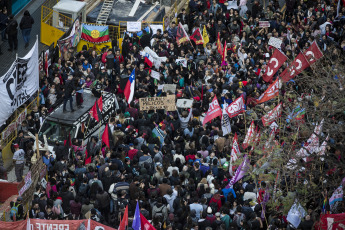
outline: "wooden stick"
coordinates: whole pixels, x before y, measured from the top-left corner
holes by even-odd
[[[35,134],[36,143],[37,161],[40,159],[39,146],[39,144],[38,141],[39,143],[38,134]]]

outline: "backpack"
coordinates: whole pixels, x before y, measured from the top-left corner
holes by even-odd
[[[10,215],[11,219],[13,219],[17,217],[18,212],[18,208],[20,204],[15,205],[17,204],[15,203],[14,203],[10,211]]]
[[[162,205],[160,209],[160,210],[157,211],[155,216],[158,217],[162,217],[163,220],[164,218],[163,213],[164,205]]]
[[[88,186],[87,184],[81,184],[79,188],[79,193],[82,195],[86,195]]]

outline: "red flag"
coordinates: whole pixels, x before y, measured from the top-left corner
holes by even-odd
[[[189,38],[186,32],[181,23],[180,22],[177,29],[177,33],[176,40],[178,45],[182,44],[184,42],[189,41]]]
[[[257,104],[265,102],[279,95],[279,76],[267,89],[257,100]]]
[[[217,45],[217,49],[219,54],[222,55],[222,51],[220,38],[220,34],[218,31]]]
[[[323,54],[319,48],[316,42],[314,41],[310,47],[306,50],[305,56],[309,64],[310,65],[311,65],[316,62],[316,61],[322,57],[323,57]]]
[[[153,65],[153,64],[151,60],[147,57],[145,55],[144,63],[146,63],[151,69]]]
[[[282,103],[280,103],[280,104],[276,106],[273,110],[270,111],[265,115],[261,118],[262,122],[264,126],[267,126],[273,123],[276,119],[280,117],[282,112]]]
[[[231,154],[230,158],[231,156],[231,162],[235,162],[237,160],[241,153],[240,150],[238,143],[238,139],[237,134],[236,132],[235,135],[233,139],[233,141]]]
[[[118,230],[125,230],[128,225],[128,206],[127,204],[124,214],[123,219],[122,219],[120,224]]]
[[[263,80],[267,82],[271,81],[274,75],[287,59],[287,58],[283,53],[278,50],[280,49],[275,49],[273,54],[267,66],[267,68],[265,73],[263,76]]]
[[[204,125],[208,122],[217,117],[222,115],[222,111],[221,108],[218,103],[218,102],[216,95],[210,104],[209,103],[209,108],[205,117],[203,121],[203,125]]]
[[[203,44],[204,43],[203,38],[199,29],[200,28],[196,29],[192,35],[191,34],[190,39],[194,41],[196,44],[197,45]]]
[[[156,230],[143,215],[140,213],[141,227],[142,230]],[[120,230],[120,228],[118,229]]]
[[[106,144],[109,148],[110,149],[112,149],[114,146],[112,134],[110,129],[109,124],[107,124],[103,133],[102,138],[102,142]]]
[[[102,96],[97,100],[96,101],[94,105],[91,109],[90,114],[93,118],[99,122],[101,119],[102,121],[102,116],[101,112],[103,109],[103,107]]]
[[[226,60],[227,54],[227,50],[226,41],[224,41],[224,44],[222,58],[222,63],[221,64],[222,66],[227,65]]]
[[[254,122],[255,121],[252,121],[247,133],[245,137],[245,139],[243,143],[243,148],[245,149],[249,146],[254,143],[255,137],[256,137],[254,127],[255,127]]]
[[[226,111],[230,118],[234,117],[245,111],[244,104],[245,104],[244,101],[243,94],[242,96],[238,98],[226,108]]]
[[[310,66],[304,54],[302,53],[300,53],[291,64],[292,65],[285,69],[281,75],[282,80],[285,82],[286,82],[292,79],[297,75],[303,71],[305,69]]]

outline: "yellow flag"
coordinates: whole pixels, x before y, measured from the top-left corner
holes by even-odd
[[[206,27],[204,24],[203,32],[202,36],[203,36],[204,43],[204,47],[206,47],[206,44],[209,43],[209,37],[207,33]]]

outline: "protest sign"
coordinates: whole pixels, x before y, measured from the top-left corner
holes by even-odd
[[[130,32],[134,32],[141,31],[141,22],[127,22],[127,31]]]
[[[171,93],[175,93],[176,89],[176,84],[164,84],[163,90],[166,92],[170,91]]]
[[[168,111],[175,111],[175,95],[169,95],[166,97],[152,97],[140,98],[139,102],[140,108],[140,110],[149,110],[164,109]]]
[[[272,37],[269,39],[268,45],[272,46],[278,49],[279,49],[281,48],[282,40],[278,38]]]
[[[193,100],[191,99],[178,99],[176,105],[177,108],[191,108],[193,103]]]
[[[156,34],[158,29],[160,29],[162,34],[163,30],[164,32],[163,27],[163,25],[150,25],[150,26],[152,30],[152,34]]]
[[[263,28],[270,27],[270,25],[269,21],[259,21],[259,27]]]

